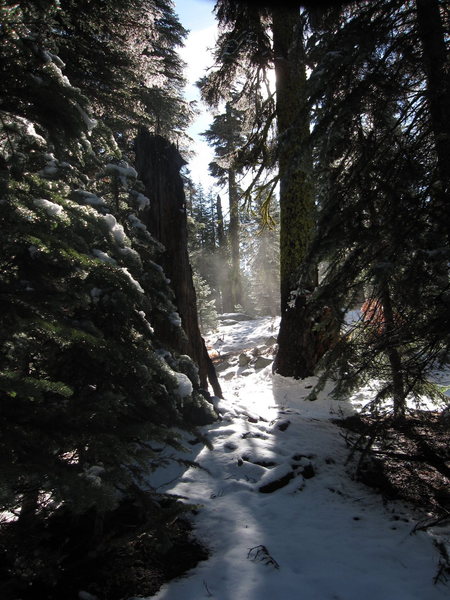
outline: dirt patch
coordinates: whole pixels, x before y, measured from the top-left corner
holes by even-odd
[[[450,423],[441,413],[416,411],[398,422],[389,417],[381,420],[365,416],[353,416],[337,423],[346,429],[345,438],[351,450],[351,457],[357,464],[356,474],[358,478],[366,484],[377,489],[388,499],[403,499],[437,518],[448,516],[450,512]]]

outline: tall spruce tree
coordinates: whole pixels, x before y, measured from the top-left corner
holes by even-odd
[[[332,11],[320,22],[311,41],[318,66],[310,78],[311,95],[315,108],[316,165],[321,204],[318,232],[310,253],[328,264],[323,281],[309,302],[327,303],[333,315],[340,315],[343,334],[325,361],[337,381],[336,391],[342,398],[365,381],[377,379],[380,383],[374,404],[379,411],[381,399],[391,399],[395,416],[400,417],[405,413],[407,396],[412,395],[419,399],[424,392],[434,393],[428,379],[431,368],[448,357],[448,241],[442,227],[442,193],[430,101],[427,105],[427,60],[425,48],[420,47],[421,28],[419,15],[412,5],[387,1],[375,5],[366,4],[348,8],[339,15]],[[345,313],[356,305],[361,289],[365,290],[366,300],[360,319],[349,328],[345,323]]]
[[[125,497],[140,505],[151,527],[164,532],[164,510],[151,488],[142,493],[146,474],[161,463],[159,449],[165,445],[180,447],[178,430],[190,428],[201,414],[215,418],[196,389],[199,384],[195,366],[187,356],[179,356],[155,336],[156,327],[173,330],[173,336],[182,336],[171,291],[159,263],[160,248],[138,217],[149,202],[136,179],[136,171],[121,158],[109,129],[94,119],[88,97],[66,77],[64,64],[55,51],[63,45],[60,27],[62,6],[48,2],[4,3],[0,9],[2,36],[0,78],[5,92],[0,102],[2,238],[0,295],[2,328],[0,370],[2,401],[0,448],[1,478],[0,507],[14,516],[7,527],[20,543],[33,526],[33,543],[16,545],[15,556],[6,556],[8,577],[13,576],[15,595],[39,578],[46,583],[56,580],[65,556],[55,553],[49,561],[37,527],[57,512],[66,514],[66,522],[88,510],[95,515],[97,544],[101,538],[102,517]],[[115,57],[105,53],[106,63]]]
[[[234,311],[239,306],[243,306],[243,300],[240,259],[240,208],[239,204],[240,196],[237,178],[238,173],[236,164],[238,152],[244,141],[242,131],[244,116],[242,112],[232,106],[231,102],[227,102],[224,113],[215,116],[210,127],[202,134],[215,151],[215,159],[210,165],[211,174],[218,178],[219,184],[227,185],[228,191],[229,214],[228,238],[230,250],[230,270],[227,284],[228,292],[224,297],[224,312]]]
[[[325,333],[323,309],[312,315],[308,311],[306,299],[316,285],[315,263],[309,266],[309,280],[302,291],[292,298],[290,293],[295,287],[315,230],[315,202],[311,179],[311,161],[309,145],[309,117],[306,99],[306,65],[304,47],[304,16],[300,11],[300,4],[260,6],[253,3],[243,3],[221,0],[216,4],[216,11],[222,30],[216,49],[216,68],[203,83],[203,94],[207,101],[214,103],[222,97],[229,99],[232,85],[240,82],[239,105],[248,111],[247,118],[251,120],[250,132],[239,156],[241,161],[256,168],[256,181],[264,170],[278,168],[278,175],[265,186],[271,196],[276,183],[280,182],[280,238],[281,304],[282,318],[279,337],[279,350],[274,367],[280,374],[301,378],[312,374],[316,365],[333,338]],[[276,93],[274,98],[267,80],[268,70],[273,67],[276,75]],[[275,121],[277,129],[275,143],[272,138]]]
[[[244,263],[243,270],[247,274],[248,288],[247,292],[248,300],[253,312],[259,315],[267,315],[276,316],[280,314],[280,278],[279,273],[280,269],[279,260],[279,212],[273,199],[270,211],[270,220],[264,212],[264,198],[259,198],[254,201],[255,207],[246,219],[245,232],[242,238]]]
[[[55,14],[55,31],[54,42],[61,58],[66,64],[66,73],[73,85],[82,88],[91,100],[93,113],[115,133],[119,133],[118,140],[123,149],[133,140],[139,126],[144,126],[176,143],[182,143],[184,138],[183,131],[192,115],[192,108],[183,98],[183,64],[177,52],[187,34],[174,13],[172,2],[165,0],[134,0],[130,2],[109,0],[101,3],[90,1],[82,3],[72,0],[63,0]]]
[[[202,296],[208,301],[214,301],[215,308],[223,311],[223,298],[227,291],[227,262],[226,255],[222,252],[224,241],[220,247],[220,226],[217,211],[217,202],[211,192],[206,193],[201,186],[191,186],[190,207],[188,224],[189,228],[188,244],[191,262],[194,272],[198,277],[199,284],[204,281]],[[210,290],[208,296],[204,296],[206,289],[205,284]]]

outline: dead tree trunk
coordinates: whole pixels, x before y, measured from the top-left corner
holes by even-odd
[[[221,389],[215,371],[199,329],[196,295],[193,283],[191,266],[189,262],[187,246],[187,227],[186,200],[180,170],[185,163],[175,146],[160,136],[151,134],[145,129],[141,129],[135,141],[136,167],[139,177],[144,182],[146,194],[150,199],[150,207],[146,209],[142,219],[150,232],[165,248],[161,261],[164,271],[171,282],[186,338],[177,342],[176,350],[191,357],[198,364],[201,388],[207,389],[209,381],[216,396],[222,396]]]

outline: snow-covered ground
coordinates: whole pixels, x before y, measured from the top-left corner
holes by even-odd
[[[194,523],[196,537],[210,549],[210,557],[182,578],[168,582],[154,598],[158,600],[201,600],[207,598],[222,600],[416,600],[439,600],[449,597],[449,588],[442,583],[432,584],[440,562],[431,533],[412,531],[419,516],[402,503],[384,503],[381,497],[364,485],[352,480],[345,465],[348,453],[341,431],[331,420],[354,409],[351,401],[340,404],[329,399],[326,389],[314,403],[306,399],[313,380],[296,381],[271,374],[271,365],[255,370],[257,354],[266,354],[279,323],[269,318],[235,322],[230,318],[206,342],[224,358],[221,381],[225,399],[216,402],[222,420],[204,429],[214,446],[210,451],[200,443],[193,446],[189,457],[199,463],[204,469],[189,469],[174,480],[170,470],[157,473],[154,481],[159,490],[185,497],[188,502],[201,505]],[[366,390],[354,398],[354,405],[364,403]],[[243,348],[247,356],[238,357]]]

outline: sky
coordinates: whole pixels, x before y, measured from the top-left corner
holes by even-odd
[[[197,183],[201,183],[206,188],[214,185],[214,180],[208,175],[208,164],[213,158],[213,151],[199,134],[209,127],[213,115],[207,111],[206,106],[200,101],[200,94],[195,84],[205,73],[206,69],[212,66],[213,60],[210,49],[214,48],[217,32],[216,22],[212,13],[215,3],[210,0],[174,0],[175,10],[182,25],[190,31],[185,43],[185,47],[180,50],[180,56],[187,64],[185,75],[187,81],[186,96],[189,101],[195,100],[199,102],[201,113],[195,120],[187,132],[194,140],[193,148],[195,155],[188,164],[192,179]]]

